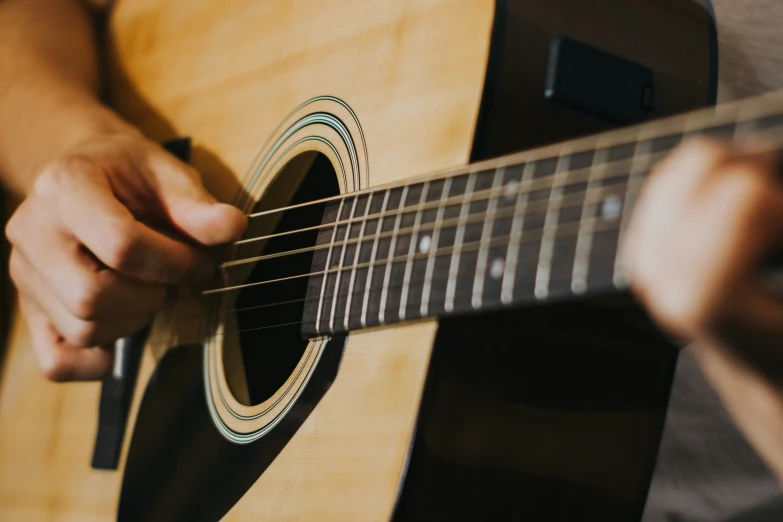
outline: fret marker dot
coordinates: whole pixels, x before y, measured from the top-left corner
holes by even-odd
[[[504,195],[506,199],[510,201],[514,199],[517,194],[519,187],[519,183],[515,180],[511,180],[506,186]]]
[[[429,250],[431,246],[431,237],[427,235],[426,235],[421,238],[421,239],[419,243],[419,249],[421,253],[427,253]]]
[[[600,211],[603,218],[610,221],[615,220],[620,217],[623,203],[620,197],[614,194],[609,196],[602,202]]]
[[[490,266],[490,277],[496,280],[501,278],[503,274],[504,270],[504,266],[505,264],[503,259],[499,258],[495,258],[492,262]]]

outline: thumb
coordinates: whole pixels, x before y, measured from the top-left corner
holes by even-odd
[[[226,243],[240,238],[247,226],[247,219],[242,211],[232,205],[219,202],[202,186],[199,175],[193,168],[166,154],[164,157],[152,164],[152,174],[158,199],[169,221],[179,230],[202,245],[213,246]]]

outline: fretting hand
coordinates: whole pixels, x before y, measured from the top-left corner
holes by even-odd
[[[97,379],[107,374],[112,365],[112,352],[109,348],[116,339],[131,334],[148,323],[163,301],[167,286],[200,281],[211,275],[213,264],[200,247],[222,244],[240,236],[247,220],[237,208],[217,202],[202,186],[197,172],[140,135],[130,133],[95,138],[78,145],[46,166],[37,178],[33,189],[7,225],[7,235],[13,247],[10,263],[11,277],[19,290],[21,307],[29,326],[38,362],[45,376],[54,381]]]
[[[783,247],[783,189],[777,155],[759,152],[759,148],[738,147],[710,141],[695,141],[683,146],[659,166],[643,188],[628,234],[625,254],[631,288],[660,326],[677,336],[694,342],[692,347],[706,374],[749,439],[783,481],[783,295],[780,287],[775,288],[764,274],[769,257]]]

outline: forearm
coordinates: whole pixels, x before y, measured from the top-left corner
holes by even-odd
[[[90,12],[80,0],[0,0],[0,82],[0,180],[13,191],[24,194],[29,190],[38,171],[47,163],[77,143],[92,135],[104,133],[132,132],[131,127],[114,113],[102,105],[98,97],[99,83],[98,57]]]

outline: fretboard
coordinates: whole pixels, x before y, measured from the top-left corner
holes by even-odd
[[[414,181],[408,184],[346,195],[327,204],[308,287],[302,331],[307,336],[328,335],[360,328],[432,316],[441,316],[625,289],[626,283],[622,257],[618,255],[638,193],[646,176],[669,151],[687,137],[699,135],[728,140],[741,140],[761,134],[777,149],[783,136],[783,109],[780,96],[776,95],[593,137],[472,166],[459,172]]]

